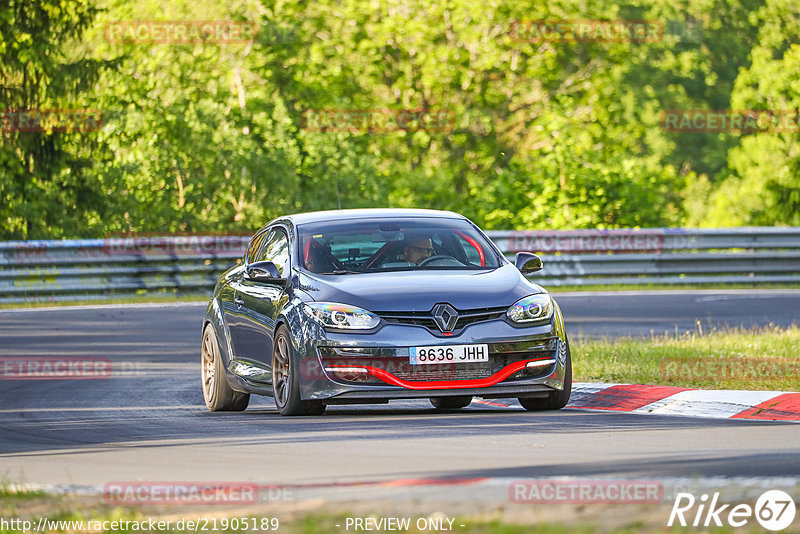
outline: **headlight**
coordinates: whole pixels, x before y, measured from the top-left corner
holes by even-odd
[[[324,326],[329,328],[344,329],[363,329],[365,330],[377,327],[381,320],[374,314],[364,309],[357,307],[344,304],[325,302],[303,303],[303,310],[308,315]]]
[[[507,316],[513,323],[525,323],[540,322],[552,318],[553,306],[551,298],[548,294],[536,294],[521,299],[507,310]]]

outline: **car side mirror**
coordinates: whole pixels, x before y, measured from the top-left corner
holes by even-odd
[[[284,282],[285,278],[281,277],[280,273],[274,263],[270,261],[259,261],[248,265],[246,271],[247,278],[254,281],[263,282]]]
[[[543,266],[541,258],[534,254],[527,252],[518,252],[515,257],[515,265],[523,274],[527,274],[539,271],[541,270]]]

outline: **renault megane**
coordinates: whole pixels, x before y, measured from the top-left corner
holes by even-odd
[[[272,396],[281,415],[321,415],[328,404],[383,403],[393,399],[429,398],[435,409],[457,409],[467,406],[474,398],[516,398],[526,410],[548,410],[564,408],[570,397],[572,377],[569,345],[560,309],[549,293],[523,276],[541,269],[541,260],[532,253],[519,252],[512,264],[476,225],[457,213],[430,210],[366,209],[308,213],[277,218],[258,231],[250,241],[241,263],[220,275],[203,320],[202,382],[205,401],[210,411],[245,410],[251,393]]]

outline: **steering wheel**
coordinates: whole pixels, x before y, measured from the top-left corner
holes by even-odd
[[[449,263],[452,265],[463,266],[464,264],[452,256],[448,255],[436,255],[423,259],[416,267],[422,267],[430,264],[437,261],[447,260],[451,260],[456,263]]]

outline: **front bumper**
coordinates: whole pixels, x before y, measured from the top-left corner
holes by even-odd
[[[336,333],[315,328],[296,340],[302,399],[327,400],[331,403],[361,402],[457,395],[471,395],[487,398],[547,396],[551,391],[563,389],[566,358],[566,335],[558,312],[550,323],[522,328],[517,328],[502,320],[482,322],[468,326],[457,336],[442,338],[419,326],[387,324],[375,333]],[[470,363],[412,366],[409,362],[409,347],[450,344],[488,344],[490,361],[484,364]]]

